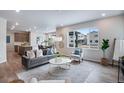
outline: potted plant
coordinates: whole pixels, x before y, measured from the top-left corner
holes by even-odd
[[[106,51],[109,47],[109,40],[107,39],[103,39],[101,47],[103,53],[103,57],[101,59],[101,64],[106,65],[108,65],[108,61],[106,57]]]

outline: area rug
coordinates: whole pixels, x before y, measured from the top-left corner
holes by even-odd
[[[49,72],[50,68],[49,70],[49,64],[43,65],[29,70],[25,70],[25,68],[22,72],[18,73],[17,74],[18,77],[28,83],[32,78],[36,78],[40,81],[41,80],[61,80],[70,79],[72,83],[81,83],[85,82],[85,81],[89,74],[92,70],[92,68],[87,68],[86,64],[83,64],[83,62],[77,65],[73,65],[72,63],[70,69],[59,69],[56,67],[52,67],[51,72],[50,70],[50,74]]]

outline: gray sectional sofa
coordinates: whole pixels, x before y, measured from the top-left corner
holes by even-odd
[[[27,56],[23,55],[22,58],[22,63],[26,69],[28,69],[41,65],[48,63],[50,62],[48,61],[56,56],[53,55],[45,55],[40,57],[34,58],[28,58]]]

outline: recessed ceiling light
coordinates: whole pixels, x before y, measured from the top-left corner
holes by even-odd
[[[14,24],[11,28],[12,31],[15,27]]]
[[[21,10],[16,10],[17,13],[21,12],[19,11]]]
[[[16,24],[16,26],[20,24],[17,22],[16,22],[15,26]]]
[[[105,15],[106,17],[106,13],[105,13],[100,14],[104,17]]]

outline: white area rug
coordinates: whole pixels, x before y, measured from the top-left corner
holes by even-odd
[[[80,83],[85,81],[89,74],[93,69],[91,66],[91,68],[87,68],[87,64],[83,64],[83,62],[80,64],[71,64],[71,66],[69,70],[61,69],[57,69],[56,67],[52,67],[52,70],[50,72],[52,73],[49,73],[49,64],[44,65],[28,70],[24,70],[21,72],[17,74],[19,78],[25,81],[25,82],[29,82],[31,79],[32,78],[37,78],[39,80],[66,80],[64,79],[68,80],[68,79],[73,83]]]

